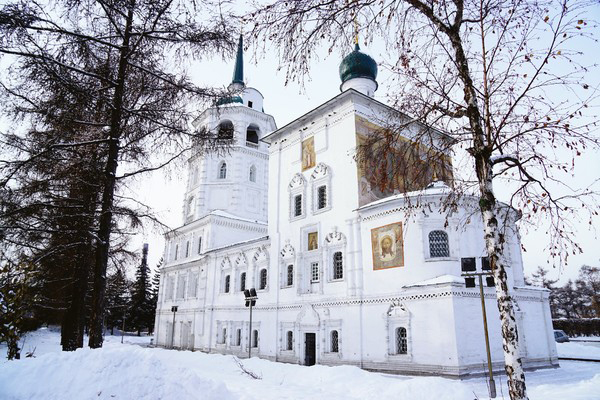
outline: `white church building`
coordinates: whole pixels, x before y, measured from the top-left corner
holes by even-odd
[[[234,146],[226,153],[190,157],[187,189],[183,201],[183,225],[167,234],[155,324],[155,342],[158,346],[248,357],[248,345],[254,356],[285,363],[359,366],[364,369],[400,373],[464,376],[483,372],[487,364],[479,287],[466,287],[462,272],[488,268],[477,198],[467,196],[450,216],[441,211],[441,203],[450,188],[433,173],[427,188],[406,194],[396,190],[380,191],[372,171],[354,161],[358,142],[371,131],[386,125],[386,119],[403,115],[373,98],[376,88],[377,63],[357,47],[340,63],[341,93],[281,128],[277,128],[273,117],[263,112],[263,97],[258,90],[244,85],[243,76],[241,37],[231,90],[241,95],[224,98],[194,121],[196,127],[205,127],[226,138],[233,134]],[[515,303],[524,367],[558,366],[549,307],[547,290],[525,286],[516,211],[511,213],[505,234],[509,284]],[[494,369],[503,369],[502,340],[494,287],[484,288]],[[250,324],[243,290],[255,287],[258,296]],[[443,132],[434,131],[435,140],[450,140]]]

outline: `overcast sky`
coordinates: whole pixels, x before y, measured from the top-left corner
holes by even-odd
[[[343,55],[334,53],[313,63],[310,76],[306,78],[303,87],[294,81],[285,86],[284,71],[277,72],[278,64],[275,50],[255,60],[250,50],[245,53],[244,77],[248,86],[258,89],[265,96],[264,105],[265,112],[274,116],[277,126],[281,127],[304,114],[339,93],[339,82],[338,67]],[[181,209],[187,170],[182,166],[172,168],[167,172],[160,172],[140,183],[138,188],[132,187],[141,197],[156,209],[167,224],[173,228],[182,225]],[[558,278],[563,282],[570,278],[575,278],[579,267],[584,264],[600,266],[600,244],[594,228],[586,219],[577,224],[577,240],[584,250],[584,254],[572,256],[567,267],[561,270],[551,268],[551,277]],[[549,240],[545,226],[541,224],[532,229],[521,229],[522,242],[527,251],[523,253],[526,275],[530,275],[539,265],[548,266],[549,257],[546,248]],[[225,61],[216,59],[208,61],[196,63],[190,68],[190,73],[197,84],[227,86],[231,80],[234,66],[233,59]],[[580,187],[584,186],[600,177],[600,153],[589,153],[578,159],[574,177],[568,177],[570,185]],[[150,245],[150,265],[154,266],[162,255],[164,243],[160,232],[148,230],[140,240],[148,241]],[[380,68],[378,79],[380,88],[374,97],[379,100],[385,102],[385,88],[389,75]],[[372,56],[377,61],[383,57],[375,42],[371,47],[362,46],[364,51]],[[499,192],[500,198],[507,195]],[[593,56],[598,55],[595,50]]]

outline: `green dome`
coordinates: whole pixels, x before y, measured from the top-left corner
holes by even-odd
[[[216,105],[218,106],[226,104],[237,103],[243,104],[243,99],[239,96],[226,96],[222,97],[216,101]]]
[[[377,73],[377,64],[375,60],[368,55],[361,52],[358,44],[356,44],[353,52],[352,52],[343,59],[339,67],[339,72],[342,83],[354,78],[367,78],[376,81]]]

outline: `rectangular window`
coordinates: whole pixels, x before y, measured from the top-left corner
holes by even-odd
[[[488,270],[487,271],[491,270],[490,262],[489,261],[489,257],[485,256],[487,257],[482,257],[481,261],[482,265],[482,270],[484,271]]]
[[[293,265],[288,265],[287,270],[287,286],[292,286],[293,284]]]
[[[174,276],[170,276],[168,282],[167,289],[167,293],[166,298],[169,300],[173,300],[174,296],[175,281],[175,277]]]
[[[292,331],[288,331],[287,334],[287,345],[286,350],[290,351],[293,350],[293,333]]]
[[[295,217],[303,215],[302,214],[302,196],[301,194],[299,195],[294,196],[294,215]]]
[[[475,258],[461,258],[461,268],[462,272],[467,272],[476,271],[476,267]]]
[[[254,330],[253,333],[253,340],[252,347],[257,348],[258,346],[259,334],[258,330]]]
[[[198,274],[197,272],[193,272],[190,277],[189,286],[188,292],[190,297],[196,297],[197,293],[198,278]]]
[[[190,243],[191,242],[187,241],[186,244],[185,256],[186,258],[189,257]]]
[[[185,298],[186,286],[186,279],[185,275],[181,274],[183,275],[179,275],[178,279],[177,290],[177,298],[179,299],[183,299]]]
[[[241,346],[241,329],[238,328],[237,330],[236,337],[236,344],[237,346]]]
[[[338,353],[339,351],[339,334],[337,330],[335,330],[331,332],[331,352],[334,353]]]
[[[202,248],[202,237],[199,237],[198,240],[198,248],[197,250],[198,254],[201,254]]]
[[[342,252],[337,251],[333,255],[333,278],[334,280],[343,279],[343,257]]]
[[[318,186],[317,193],[318,200],[317,205],[318,209],[322,209],[326,207],[327,205],[327,199],[326,186],[324,185],[319,187]]]
[[[396,353],[399,354],[407,354],[407,333],[406,328],[402,327],[400,327],[396,329]]]
[[[319,282],[319,264],[318,262],[315,262],[311,263],[311,282]]]

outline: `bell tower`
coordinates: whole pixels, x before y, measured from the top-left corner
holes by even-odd
[[[211,215],[242,220],[260,221],[266,224],[267,218],[268,160],[268,146],[260,140],[276,128],[274,118],[263,111],[263,96],[257,89],[246,86],[244,81],[243,60],[243,39],[240,34],[232,81],[228,87],[230,94],[217,100],[213,106],[203,111],[193,123],[196,128],[206,128],[215,135],[222,135],[234,139],[231,147],[222,151],[203,154],[194,154],[188,161],[188,179],[183,207],[183,222],[187,224]]]

